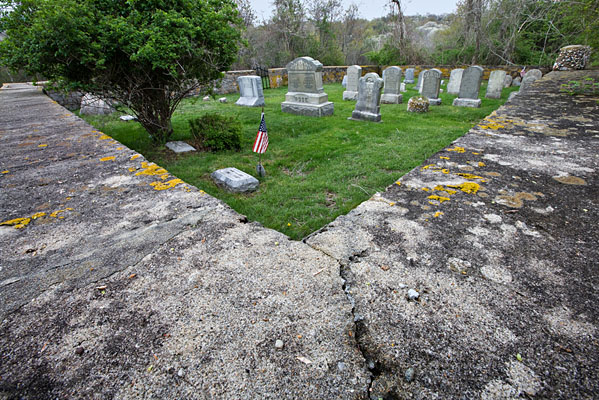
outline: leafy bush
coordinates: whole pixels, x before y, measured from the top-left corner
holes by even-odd
[[[214,152],[225,150],[241,150],[241,131],[242,129],[240,121],[234,117],[227,117],[217,114],[208,114],[201,117],[189,120],[190,129],[197,146],[201,149]]]

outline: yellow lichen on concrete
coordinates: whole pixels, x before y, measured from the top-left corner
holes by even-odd
[[[572,176],[560,176],[556,177],[553,177],[553,179],[563,184],[574,185],[586,185],[586,181],[583,179],[578,177]]]
[[[466,151],[465,148],[457,146],[456,146],[453,148],[447,149],[447,151],[451,151],[459,153],[464,153]]]
[[[438,158],[446,160],[450,160],[450,158],[445,156],[441,156]]]
[[[152,176],[157,175],[164,175],[168,174],[168,171],[161,167],[153,163],[143,162],[142,163],[142,171],[137,172],[135,175],[137,176],[144,175],[148,175]]]
[[[103,140],[112,139],[111,137],[105,134],[104,134],[100,136],[99,139],[99,140]]]
[[[5,171],[0,172],[3,174],[8,174],[9,172],[9,170],[5,170]]]
[[[443,201],[448,201],[451,199],[447,197],[444,197],[436,195],[431,195],[427,197],[429,198],[427,199],[439,201],[441,203],[445,202]]]
[[[464,177],[466,179],[472,180],[479,179],[483,180],[483,177],[472,174],[466,173],[456,173],[456,175]]]
[[[115,156],[106,156],[108,157],[104,157],[99,160],[103,162],[108,161],[115,160]]]
[[[130,158],[130,160],[134,160],[142,156],[140,154],[136,154],[134,155]]]
[[[166,182],[162,182],[158,181],[150,183],[150,185],[154,187],[155,190],[164,190],[172,188],[174,188],[176,185],[184,183],[182,180],[177,178]]]
[[[460,189],[461,191],[466,193],[469,194],[475,194],[480,190],[480,186],[478,183],[472,182],[464,182],[464,183],[457,185],[447,185],[448,187]]]
[[[27,225],[28,225],[31,220],[31,218],[15,218],[17,219],[8,220],[1,223],[0,224],[1,225],[5,225],[12,226],[17,229],[19,229],[23,228]]]
[[[39,144],[38,146],[39,148],[43,148],[48,146],[48,144]]]
[[[443,191],[449,194],[449,195],[453,195],[457,193],[457,191],[443,187],[442,185],[438,185],[434,187],[435,192],[436,191]]]
[[[435,218],[437,218],[444,214],[443,212],[439,211],[438,211],[432,216]]]

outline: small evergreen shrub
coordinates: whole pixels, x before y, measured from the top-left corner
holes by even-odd
[[[215,152],[225,150],[241,150],[241,133],[242,127],[240,121],[234,117],[227,117],[217,114],[208,114],[201,117],[189,120],[190,129],[197,146],[202,150]]]

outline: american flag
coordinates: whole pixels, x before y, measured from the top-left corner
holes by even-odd
[[[253,148],[253,152],[261,154],[265,153],[269,144],[267,130],[265,122],[264,113],[261,113],[261,120],[259,128],[254,144]]]

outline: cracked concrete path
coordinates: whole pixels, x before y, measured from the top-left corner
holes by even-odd
[[[180,181],[65,110],[32,86],[11,84],[0,91],[0,142],[3,153],[0,163],[0,275],[1,312],[0,345],[0,398],[46,399],[65,398],[154,398],[158,399],[243,398],[364,398],[370,379],[355,341],[352,308],[342,288],[338,262],[303,243],[291,241],[284,235],[249,222],[220,201]],[[276,340],[284,341],[284,349],[275,348]]]
[[[398,182],[304,240],[310,245],[334,257],[343,265],[342,270],[358,321],[358,341],[373,372],[372,398],[427,399],[515,399],[519,398],[592,399],[599,395],[599,233],[597,229],[599,218],[599,96],[560,94],[560,84],[591,77],[599,82],[599,71],[553,72],[492,114],[451,146],[437,153]],[[410,302],[407,297],[410,288],[420,293],[418,299]]]
[[[91,127],[28,85],[13,85],[0,91],[0,219],[0,256],[1,325],[0,394],[2,398],[137,398],[450,399],[593,398],[599,391],[597,224],[599,195],[596,172],[599,167],[599,98],[590,96],[570,96],[559,92],[560,83],[589,76],[599,81],[598,71],[551,73],[484,120],[463,137],[372,199],[300,242],[246,220],[223,203],[193,188]],[[418,290],[419,298],[409,301],[408,290]],[[277,338],[285,342],[283,350],[274,348]]]

